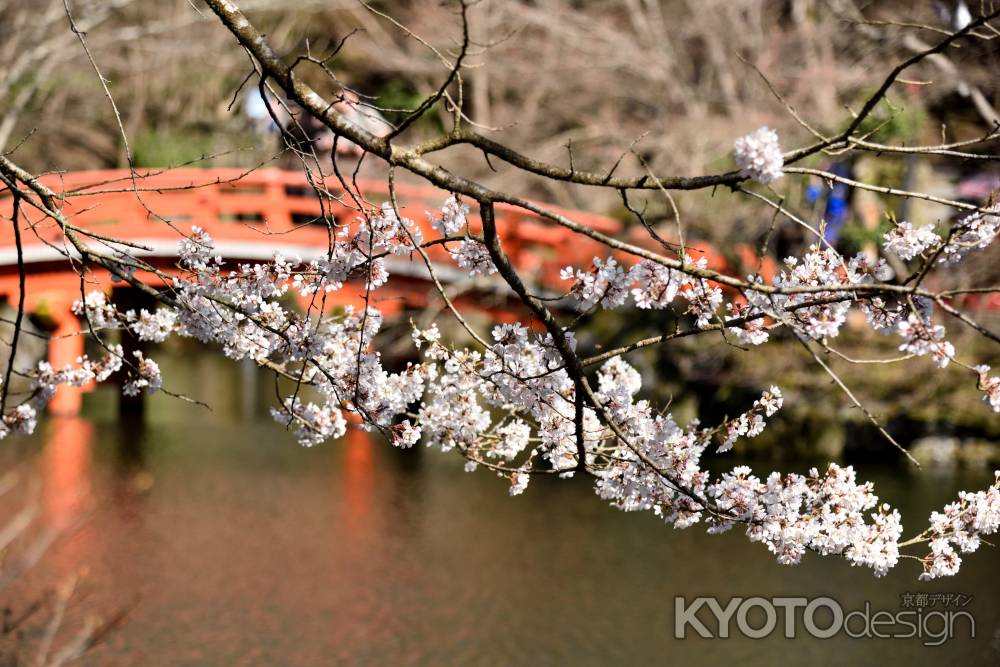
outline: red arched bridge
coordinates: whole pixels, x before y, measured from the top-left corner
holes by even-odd
[[[218,253],[228,261],[269,261],[275,253],[307,260],[325,254],[329,235],[320,201],[302,172],[265,169],[248,173],[235,169],[174,169],[132,176],[127,170],[89,171],[47,175],[38,180],[59,195],[63,213],[72,224],[100,235],[144,246],[146,250],[128,250],[165,273],[175,272],[179,237],[197,225],[213,237]],[[71,312],[71,304],[80,297],[80,278],[66,254],[73,255],[57,224],[24,205],[21,209],[22,255],[26,270],[25,311],[44,314],[56,327],[49,344],[49,360],[56,368],[73,363],[84,351],[79,322]],[[499,206],[496,221],[506,249],[515,265],[530,281],[553,290],[565,289],[557,274],[566,264],[585,264],[605,249],[600,244],[543,221],[534,214],[509,206]],[[392,258],[393,280],[379,292],[379,308],[389,317],[408,309],[424,308],[437,297],[421,257]],[[416,221],[426,239],[435,237],[423,211],[437,212],[449,194],[432,188],[397,185],[396,196],[402,214]],[[17,255],[12,225],[0,226],[0,297],[16,305],[19,291]],[[467,280],[467,275],[455,266],[441,245],[427,249],[437,276],[444,284]],[[577,212],[559,211],[581,223],[608,234],[617,234],[622,226],[613,219]],[[360,181],[357,186],[367,202],[375,206],[389,199],[386,182]],[[51,407],[56,411],[73,412],[80,408],[80,393],[61,389]],[[358,212],[349,205],[325,201],[326,213],[341,223],[353,222]],[[88,274],[88,290],[113,287],[113,277],[102,268]],[[361,291],[347,287],[334,295],[340,305],[363,303]],[[12,214],[11,193],[0,189],[0,215],[10,221]],[[493,311],[496,316],[509,318],[521,313],[512,299]],[[162,278],[140,272],[135,276],[153,286],[162,286]],[[460,304],[476,307],[475,294],[456,297]],[[329,186],[336,195],[339,183],[331,180]],[[479,219],[470,213],[474,230]]]

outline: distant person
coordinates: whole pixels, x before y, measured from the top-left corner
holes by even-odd
[[[823,219],[825,224],[824,239],[830,246],[835,246],[840,238],[844,224],[847,220],[850,210],[851,186],[838,181],[833,181],[832,187],[828,187],[826,181],[814,182],[807,187],[805,198],[808,203],[816,206],[823,205]],[[828,172],[842,178],[851,179],[853,171],[851,164],[847,162],[836,162],[827,168]]]
[[[256,134],[263,137],[269,136],[278,132],[278,127],[275,123],[268,108],[268,103],[261,94],[257,87],[251,87],[244,98],[243,107],[243,113]],[[277,116],[279,107],[271,101],[270,106]]]
[[[934,2],[935,9],[941,19],[949,24],[949,27],[955,32],[960,31],[969,25],[973,19],[972,15],[966,3],[962,0],[958,0],[955,2]]]

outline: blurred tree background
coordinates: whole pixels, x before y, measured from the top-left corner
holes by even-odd
[[[850,108],[871,92],[894,62],[935,40],[935,31],[948,29],[953,3],[832,0],[625,0],[616,3],[580,0],[493,0],[475,5],[471,12],[471,35],[478,45],[465,73],[464,111],[472,121],[496,130],[497,139],[539,158],[567,164],[571,147],[575,166],[599,171],[609,169],[630,147],[658,174],[697,174],[728,168],[732,138],[761,124],[777,128],[787,148],[811,139],[764,82],[761,73],[799,115],[820,132],[840,129]],[[251,166],[278,148],[255,140],[240,113],[243,90],[229,107],[251,65],[226,32],[200,10],[198,0],[78,0],[70,5],[116,100],[137,166],[167,166],[214,154],[202,164]],[[4,123],[0,136],[6,148],[35,132],[18,150],[20,162],[38,171],[126,166],[125,148],[91,65],[67,29],[62,0],[26,3],[9,0],[0,4],[0,50],[9,66],[0,76]],[[439,58],[406,30],[447,55],[459,36],[460,24],[452,5],[435,0],[410,0],[364,3],[353,0],[247,0],[238,4],[268,30],[268,37],[285,56],[326,54],[346,40],[329,64],[339,81],[386,110],[412,108],[440,85],[445,70]],[[918,67],[869,123],[875,140],[911,143],[939,141],[945,123],[947,139],[983,135],[997,119],[996,46],[978,41]],[[478,179],[566,206],[609,213],[621,206],[606,193],[525,179],[524,175],[493,171],[478,155],[466,154],[450,158]],[[730,207],[718,211],[709,201],[692,202],[686,222],[701,237],[731,238],[733,224],[756,226]],[[330,94],[332,85],[317,68],[302,64],[298,71]],[[434,132],[450,121],[441,105],[436,118],[413,130],[413,135]]]

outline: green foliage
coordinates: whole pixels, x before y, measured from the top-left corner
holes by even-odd
[[[421,94],[406,81],[398,78],[393,78],[386,81],[377,92],[375,104],[384,110],[383,114],[387,120],[394,124],[401,122],[408,114],[422,103],[426,96]],[[414,126],[426,131],[442,131],[443,127],[439,116],[429,111]]]
[[[47,300],[42,300],[33,312],[28,313],[29,321],[41,331],[49,333],[55,332],[58,326],[50,304]]]
[[[861,124],[858,133],[864,135],[874,132],[870,138],[884,143],[892,141],[898,141],[903,142],[916,140],[926,119],[926,111],[916,104],[907,104],[902,101],[894,101],[888,94]],[[868,99],[875,91],[865,91],[861,99]]]
[[[211,153],[211,139],[206,135],[193,132],[177,131],[157,131],[149,129],[141,132],[133,139],[133,158],[137,167],[162,167],[180,165],[200,158]]]
[[[868,228],[856,222],[845,224],[841,231],[840,240],[844,253],[853,254],[859,252],[867,245],[881,245],[884,235],[894,227],[889,219],[885,219],[875,228]]]

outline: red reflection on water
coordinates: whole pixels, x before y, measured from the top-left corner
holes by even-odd
[[[79,517],[91,492],[90,470],[91,464],[91,442],[93,435],[93,424],[79,417],[53,417],[49,425],[50,433],[42,458],[43,482],[43,503],[45,520],[48,525],[57,529],[66,529]]]
[[[343,443],[344,450],[343,493],[344,525],[353,530],[361,527],[362,523],[371,511],[374,481],[374,444],[370,435],[359,429],[353,428],[348,430]]]

